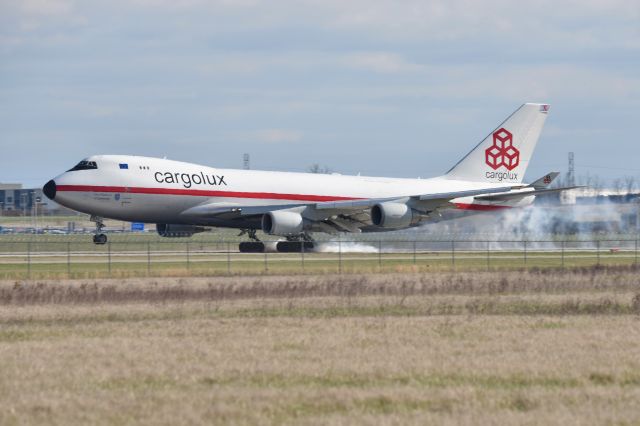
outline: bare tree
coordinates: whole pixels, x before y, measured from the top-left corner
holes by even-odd
[[[579,185],[584,186],[588,188],[593,188],[593,178],[588,172],[587,175],[578,177],[577,182],[578,180]]]
[[[597,176],[593,176],[592,179],[592,185],[593,189],[597,192],[601,192],[601,189],[602,191],[604,185],[602,180]]]
[[[327,166],[321,166],[317,163],[313,164],[307,168],[308,173],[323,174],[329,174],[333,171]]]
[[[623,183],[621,179],[619,178],[617,178],[613,180],[612,185],[612,189],[616,194],[617,195],[621,193],[623,188]]]
[[[635,176],[625,176],[624,180],[625,182],[625,189],[627,194],[631,194],[635,192],[636,186]]]
[[[603,188],[604,185],[602,180],[596,175],[594,176],[588,173],[587,174],[584,180],[585,182],[585,186],[590,189],[597,193],[600,193]]]

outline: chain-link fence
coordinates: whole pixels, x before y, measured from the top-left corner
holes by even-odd
[[[220,241],[119,241],[97,246],[89,242],[68,241],[54,242],[48,241],[0,242],[0,279],[48,279],[53,278],[173,276],[328,273],[401,272],[417,271],[470,271],[542,268],[571,268],[601,265],[638,265],[638,239],[630,240],[603,240],[581,241],[572,240],[476,241],[421,241],[415,240],[393,241],[354,241],[344,240],[316,243],[314,249],[287,253],[268,252],[262,253],[238,253],[238,242]]]

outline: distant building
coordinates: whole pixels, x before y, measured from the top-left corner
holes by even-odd
[[[16,198],[21,197],[19,192],[22,188],[22,184],[16,183],[0,183],[0,210],[5,211],[10,211],[14,210],[17,203]]]
[[[0,190],[9,190],[22,189],[22,184],[18,183],[0,183]]]
[[[37,214],[50,214],[58,212],[61,208],[58,204],[45,197],[41,188],[23,188],[23,185],[19,183],[0,183],[0,212],[2,215],[19,216],[28,216],[34,214],[37,203]]]

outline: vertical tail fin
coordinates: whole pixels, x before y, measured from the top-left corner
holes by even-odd
[[[526,103],[519,108],[451,169],[447,172],[446,177],[451,179],[493,183],[521,183],[527,168],[549,110],[549,104]]]

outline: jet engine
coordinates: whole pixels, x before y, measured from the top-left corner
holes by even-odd
[[[374,205],[371,209],[371,220],[374,225],[384,228],[392,228],[390,229],[403,228],[418,223],[420,218],[409,206],[403,203],[387,202]]]
[[[196,233],[204,232],[207,230],[206,228],[192,225],[176,224],[156,224],[156,228],[157,232],[160,236],[169,238],[190,237]]]
[[[282,211],[276,210],[263,215],[262,220],[262,231],[268,234],[286,236],[299,234],[303,231],[304,225],[304,220],[300,213],[287,211]]]

